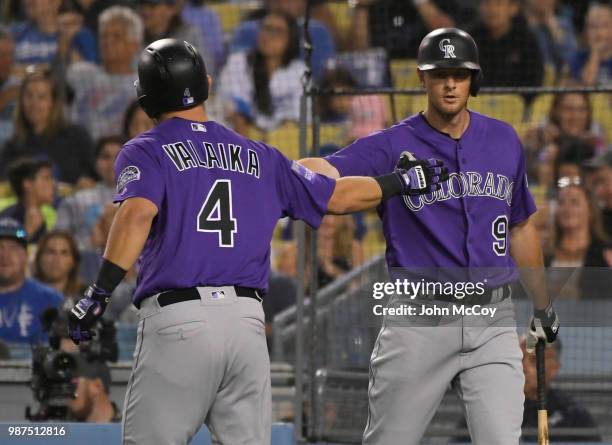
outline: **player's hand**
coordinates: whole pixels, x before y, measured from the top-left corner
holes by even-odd
[[[526,349],[528,353],[532,353],[534,350],[539,340],[543,340],[546,345],[552,344],[556,339],[560,325],[559,319],[551,304],[546,309],[542,310],[535,309],[534,314],[531,320],[529,329],[526,340]]]
[[[396,167],[396,171],[403,183],[404,187],[404,194],[415,195],[430,193],[440,188],[440,183],[448,179],[448,170],[439,159],[417,160],[411,152],[404,151],[401,155]]]
[[[78,345],[80,341],[86,341],[91,340],[94,335],[93,331],[91,330],[103,313],[110,299],[111,294],[93,284],[88,287],[84,294],[84,298],[80,299],[69,313],[68,322],[68,329],[69,337]]]

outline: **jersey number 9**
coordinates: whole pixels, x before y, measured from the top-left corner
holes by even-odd
[[[508,219],[506,215],[500,215],[493,221],[491,227],[492,235],[495,241],[493,243],[493,249],[494,253],[498,256],[505,256],[507,252],[507,241],[508,223]]]
[[[232,197],[231,181],[219,179],[214,183],[205,200],[197,216],[197,232],[216,232],[218,236],[219,247],[234,247],[234,236],[237,231],[237,220],[233,218]]]

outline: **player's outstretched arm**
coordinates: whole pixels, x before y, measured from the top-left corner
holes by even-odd
[[[328,204],[328,213],[333,214],[343,214],[356,212],[376,207],[381,202],[383,194],[381,186],[374,178],[368,177],[345,177],[336,180],[336,186],[333,194]]]
[[[316,173],[324,175],[333,179],[337,179],[340,178],[340,174],[336,168],[324,158],[305,158],[298,161],[297,162],[312,171]]]
[[[344,177],[336,180],[336,186],[328,205],[328,213],[337,214],[351,213],[376,207],[380,202],[398,195],[417,195],[430,193],[440,188],[440,182],[446,179],[448,174],[447,170],[439,160],[431,159],[424,161],[415,161],[409,169],[397,169],[391,173],[373,178],[367,177]]]
[[[69,335],[75,343],[90,340],[93,335],[92,328],[103,314],[113,292],[125,275],[127,270],[131,268],[140,254],[148,237],[152,223],[158,211],[157,207],[149,200],[137,197],[133,197],[125,200],[119,208],[112,223],[102,265],[95,282],[89,286],[80,300],[75,305],[69,315]]]

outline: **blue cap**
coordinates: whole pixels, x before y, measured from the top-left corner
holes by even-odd
[[[0,238],[10,238],[15,240],[19,242],[24,248],[27,247],[27,234],[25,229],[19,222],[14,219],[10,218],[0,218]]]

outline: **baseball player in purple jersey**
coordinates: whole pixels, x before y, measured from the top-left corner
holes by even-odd
[[[530,217],[536,209],[527,185],[523,150],[517,134],[510,125],[466,109],[469,95],[476,95],[482,75],[478,61],[478,50],[472,38],[461,29],[445,28],[433,31],[423,39],[418,52],[418,74],[428,95],[428,108],[390,128],[361,139],[325,159],[312,158],[299,161],[311,169],[334,178],[352,175],[376,176],[393,170],[402,152],[408,150],[420,158],[436,157],[442,160],[451,173],[438,192],[386,201],[378,208],[387,242],[386,258],[392,276],[402,268],[469,268],[471,273],[486,275],[495,268],[483,291],[460,301],[458,295],[435,295],[416,299],[413,303],[424,307],[479,304],[495,310],[495,316],[461,315],[426,319],[427,315],[407,317],[385,317],[371,357],[369,393],[369,414],[363,442],[372,445],[411,445],[419,443],[449,384],[453,385],[462,401],[473,443],[479,445],[516,445],[519,441],[523,409],[523,371],[510,294],[510,282],[518,278],[516,266],[533,269],[522,278],[533,299],[535,308],[529,332],[530,351],[540,338],[549,344],[555,340],[559,324],[541,276],[543,263],[538,235]]]
[[[91,339],[91,326],[102,315],[112,292],[139,257],[138,283],[133,302],[139,309],[139,327],[132,374],[127,388],[123,419],[123,443],[143,445],[187,444],[204,422],[211,430],[215,445],[266,445],[270,443],[271,425],[270,373],[261,300],[267,286],[270,263],[270,243],[277,220],[284,215],[303,220],[317,228],[325,213],[344,213],[370,208],[396,195],[435,191],[446,172],[438,161],[406,161],[404,168],[376,178],[353,177],[335,180],[314,173],[263,143],[251,141],[208,119],[203,103],[208,96],[209,81],[201,56],[189,43],[165,38],[146,47],[139,60],[137,92],[141,107],[156,121],[156,127],[125,144],[116,161],[117,192],[114,201],[121,204],[113,222],[98,278],[70,313],[69,334],[75,342]]]

